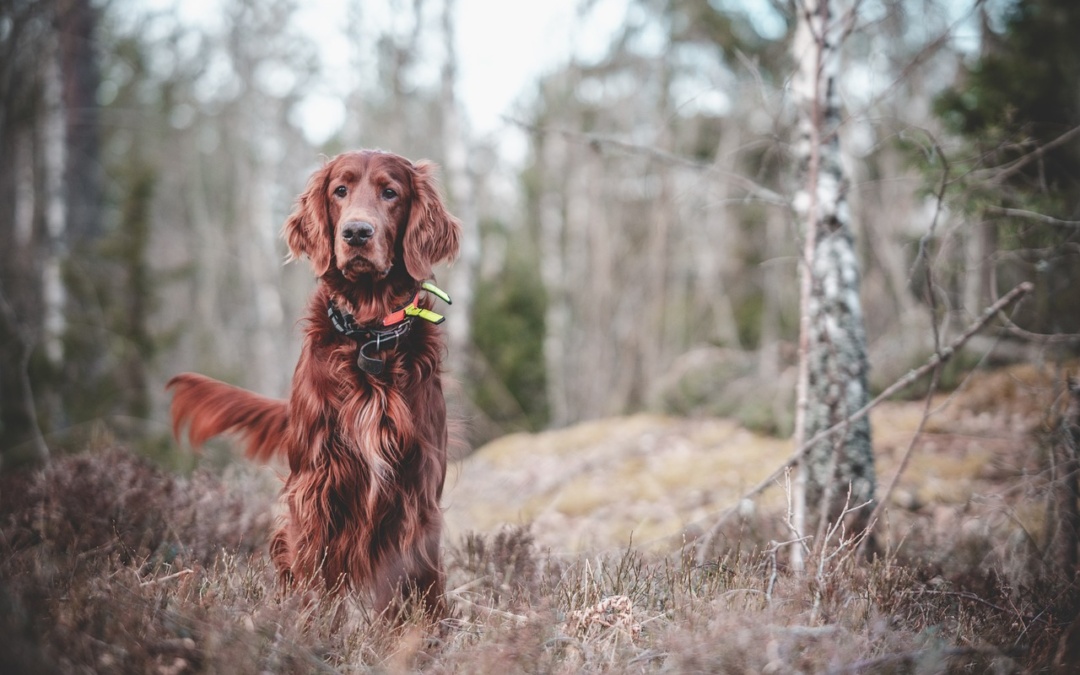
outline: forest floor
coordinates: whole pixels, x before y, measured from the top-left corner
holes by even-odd
[[[3,476],[0,490],[0,672],[235,673],[290,672],[572,673],[583,672],[833,672],[838,673],[1075,672],[1080,663],[1080,591],[1046,561],[1047,458],[1060,408],[1060,374],[1030,365],[977,373],[955,392],[923,400],[886,402],[871,413],[880,491],[889,483],[910,446],[911,454],[877,532],[880,555],[871,562],[852,554],[852,541],[836,538],[797,575],[786,563],[786,488],[779,483],[751,502],[740,497],[791,456],[791,441],[755,434],[728,420],[643,415],[592,422],[566,429],[499,438],[452,467],[447,483],[445,552],[452,617],[433,629],[414,621],[397,630],[368,615],[361,601],[277,593],[266,550],[281,470],[238,463],[179,476],[121,449],[105,447],[55,461],[43,472]],[[733,507],[738,514],[701,545],[720,515]]]

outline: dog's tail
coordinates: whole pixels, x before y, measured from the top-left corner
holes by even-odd
[[[173,392],[171,411],[174,436],[179,440],[186,424],[190,443],[197,448],[212,437],[227,432],[238,433],[245,444],[245,455],[250,458],[266,461],[283,452],[287,419],[287,401],[269,398],[195,373],[184,373],[173,377],[165,387]]]

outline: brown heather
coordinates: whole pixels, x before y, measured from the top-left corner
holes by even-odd
[[[936,448],[922,447],[909,482],[900,481],[908,506],[894,501],[879,529],[882,552],[871,562],[854,555],[852,543],[837,534],[800,576],[787,570],[785,512],[771,501],[726,524],[706,553],[634,544],[602,551],[554,552],[534,526],[496,526],[486,533],[454,533],[445,544],[451,617],[431,632],[418,620],[392,630],[354,598],[322,599],[315,593],[280,594],[266,547],[276,510],[274,472],[240,463],[222,473],[173,474],[120,449],[56,459],[45,471],[0,478],[0,673],[854,673],[1080,673],[1080,591],[1045,560],[1044,521],[1047,482],[1041,470],[1049,428],[1036,409],[1011,450],[995,449],[989,461],[933,465],[929,460],[959,450],[943,445],[979,430],[988,438],[1004,437],[980,404],[934,422]],[[1016,410],[1000,423],[1016,431]]]

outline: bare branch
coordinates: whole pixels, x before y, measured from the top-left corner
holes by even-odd
[[[1060,219],[1044,214],[1021,209],[1009,208],[993,206],[989,206],[986,211],[1010,217],[1024,218],[1034,220],[1046,224],[1058,226],[1075,227],[1080,227],[1080,220],[1066,220]]]
[[[1018,326],[1008,317],[1003,312],[1000,317],[1006,330],[1011,334],[1022,339],[1046,345],[1053,344],[1064,344],[1080,342],[1080,334],[1074,333],[1048,334],[1032,332]]]
[[[1042,145],[1036,146],[1033,150],[1004,166],[996,167],[989,167],[973,173],[990,173],[988,180],[1000,184],[1032,162],[1042,158],[1046,152],[1070,141],[1080,134],[1080,126],[1076,126],[1060,135],[1053,140]]]
[[[721,175],[760,201],[786,208],[790,206],[790,200],[782,195],[756,183],[742,175],[721,169],[711,163],[696,162],[667,151],[652,147],[633,143],[609,136],[563,129],[556,129],[534,125],[521,120],[505,117],[506,121],[530,132],[546,135],[558,135],[573,141],[596,148],[604,146],[613,148],[632,155],[642,155],[659,160],[671,165],[686,167],[701,172]]]
[[[937,226],[943,209],[944,197],[949,184],[950,165],[946,156],[932,134],[924,129],[918,129],[926,134],[934,152],[943,164],[943,169],[940,183],[935,198],[935,208],[931,221],[926,233],[920,238],[918,252],[911,268],[912,275],[919,262],[923,261],[926,271],[927,292],[929,297],[931,314],[931,324],[933,328],[935,352],[940,348],[940,339],[938,325],[936,321],[937,307],[934,281],[932,271],[932,266],[927,251],[927,244],[936,236]]]
[[[911,76],[915,71],[940,49],[949,45],[956,29],[968,22],[985,0],[976,0],[967,12],[959,16],[939,35],[928,43],[913,56],[894,79],[863,107],[863,112],[853,113],[848,116],[844,123],[877,106],[886,96],[895,94],[896,87]]]

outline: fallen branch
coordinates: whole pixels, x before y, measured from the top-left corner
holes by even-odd
[[[1000,312],[1034,289],[1031,282],[1022,282],[985,310],[978,319],[946,347],[933,354],[923,366],[908,373],[895,382],[864,406],[843,420],[820,432],[800,445],[784,463],[737,500],[736,505],[759,494],[775,482],[789,469],[799,462],[811,447],[865,416],[876,406],[952,358],[958,350]],[[737,506],[732,506],[725,510],[704,536],[698,551],[698,564],[702,564],[710,544],[721,526],[736,512]]]

